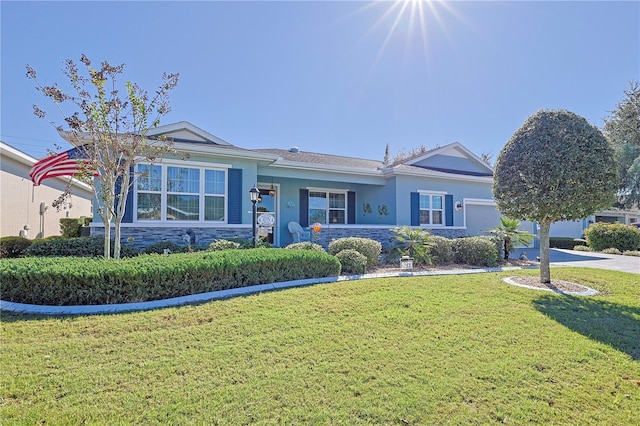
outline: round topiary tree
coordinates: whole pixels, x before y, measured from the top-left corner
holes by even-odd
[[[599,130],[585,119],[571,112],[562,110],[541,110],[526,120],[522,127],[517,130],[499,154],[495,167],[493,189],[498,208],[504,214],[512,218],[540,222],[540,282],[550,284],[549,253],[549,234],[551,223],[557,221],[582,219],[599,210],[613,205],[618,182],[613,149]]]

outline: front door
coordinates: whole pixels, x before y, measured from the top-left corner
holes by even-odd
[[[278,246],[279,240],[277,218],[277,191],[275,186],[271,185],[259,185],[260,195],[257,205],[257,217],[258,235],[260,239],[269,243],[274,246]]]

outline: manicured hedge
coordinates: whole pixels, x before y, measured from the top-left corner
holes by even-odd
[[[305,242],[294,243],[290,244],[285,247],[286,249],[297,250],[310,250],[322,252],[326,252],[324,248],[320,245],[315,243],[305,241]]]
[[[25,256],[48,256],[52,257],[65,256],[100,257],[104,255],[104,237],[96,236],[94,237],[82,237],[74,238],[52,237],[40,240],[35,240],[31,245],[24,253]],[[121,257],[130,257],[135,256],[140,253],[136,248],[121,244]],[[112,240],[111,245],[111,253],[113,254],[114,244]]]
[[[3,300],[25,303],[53,305],[86,305],[122,303],[155,300],[226,289],[291,280],[340,275],[340,264],[336,258],[327,254],[308,250],[262,249],[172,254],[168,256],[154,254],[138,256],[117,261],[112,259],[71,257],[6,259],[0,262],[0,289]]]
[[[335,255],[343,250],[350,249],[355,250],[367,258],[367,267],[369,268],[376,265],[378,263],[382,247],[380,242],[371,239],[358,237],[347,237],[334,240],[329,243],[328,250],[330,254]]]
[[[442,265],[452,263],[454,260],[453,244],[452,240],[441,236],[431,236],[429,240],[430,244],[429,251],[431,258],[432,263],[436,265]]]
[[[0,238],[0,258],[12,258],[21,257],[26,249],[32,244],[32,241],[26,238],[18,236],[8,236]]]
[[[480,266],[496,266],[497,262],[499,250],[496,240],[491,237],[475,236],[473,237],[458,238],[453,240],[453,249],[456,263]]]
[[[361,274],[363,274],[365,271],[367,263],[367,258],[363,255],[357,251],[352,249],[346,249],[337,253],[335,256],[340,262],[342,272]]]
[[[608,224],[610,223],[595,223],[585,230],[586,239],[590,248],[595,251],[601,251],[610,248],[615,248],[622,252],[625,251],[633,251],[640,248],[640,230],[634,227],[618,223]]]
[[[586,240],[569,237],[549,237],[550,248],[566,249],[573,250],[575,246],[580,245],[586,245]]]

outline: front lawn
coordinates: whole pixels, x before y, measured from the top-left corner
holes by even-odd
[[[3,313],[1,338],[2,398],[0,416],[3,424],[389,424],[620,424],[637,424],[640,390],[640,275],[590,269],[555,268],[552,277],[584,284],[603,292],[599,296],[584,298],[518,288],[501,282],[508,273],[362,280],[284,290],[191,306],[105,316],[65,317],[30,317]],[[537,275],[539,271],[519,271],[523,274]]]

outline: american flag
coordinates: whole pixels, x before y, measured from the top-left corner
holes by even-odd
[[[34,164],[29,175],[34,185],[39,185],[44,179],[62,176],[74,176],[82,172],[90,162],[86,157],[84,152],[85,146],[74,148],[64,152],[42,159]]]

